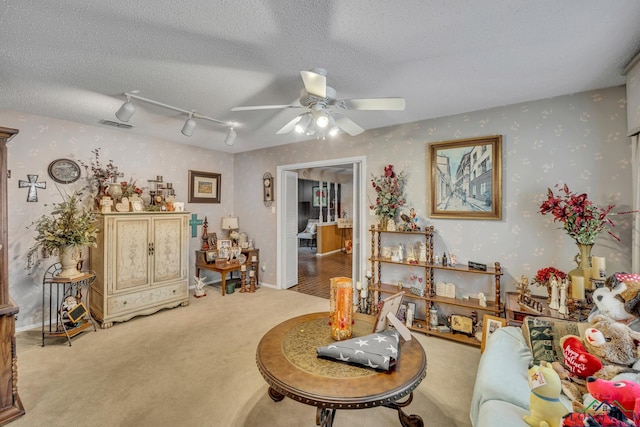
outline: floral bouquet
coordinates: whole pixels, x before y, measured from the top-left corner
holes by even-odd
[[[396,174],[393,169],[393,165],[384,166],[384,174],[380,176],[372,176],[371,183],[377,194],[375,203],[370,204],[370,207],[378,217],[394,218],[399,208],[405,204],[406,200],[404,194],[404,189],[406,182],[406,176],[404,171]]]
[[[122,187],[122,197],[125,197],[130,198],[134,195],[140,196],[143,192],[142,189],[136,186],[136,181],[130,178],[129,182],[123,181],[120,183]]]
[[[548,198],[540,205],[540,213],[544,215],[551,213],[554,217],[554,222],[559,221],[563,223],[563,227],[570,237],[580,244],[594,244],[596,237],[607,225],[614,226],[609,216],[615,205],[609,205],[606,207],[597,207],[587,197],[586,193],[579,194],[570,191],[566,183],[558,194],[554,194],[553,190],[548,189]],[[609,231],[607,232],[617,240],[621,240],[615,235]]]
[[[233,244],[233,245],[237,245],[240,235],[240,233],[239,232],[234,230],[230,234],[230,239],[232,240]]]
[[[544,286],[548,288],[551,286],[550,281],[552,274],[555,278],[559,282],[566,278],[567,274],[555,268],[556,267],[548,266],[550,267],[543,268],[537,271],[537,273],[532,282],[537,286]]]

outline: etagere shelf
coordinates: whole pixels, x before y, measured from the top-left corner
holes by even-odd
[[[380,297],[385,294],[394,294],[400,291],[397,285],[382,282],[383,265],[396,265],[424,269],[425,279],[424,295],[418,295],[411,293],[405,293],[404,300],[425,301],[426,311],[417,313],[411,330],[434,336],[480,347],[481,343],[476,339],[463,334],[448,332],[442,332],[436,329],[430,329],[427,320],[427,311],[434,305],[459,307],[469,311],[480,311],[499,316],[503,315],[504,307],[500,299],[500,291],[502,271],[500,263],[496,262],[493,268],[488,267],[486,271],[473,269],[463,265],[446,266],[434,263],[433,237],[435,230],[433,226],[429,226],[423,231],[383,231],[372,225],[371,230],[371,255],[369,259],[373,276],[372,285],[369,291]],[[460,299],[436,295],[434,279],[436,272],[448,271],[478,275],[485,275],[493,278],[494,288],[493,286],[494,300],[486,300],[486,306],[482,306],[477,298]],[[426,247],[426,261],[408,262],[406,258],[394,260],[390,258],[382,256],[382,244],[383,236],[389,236],[398,237],[404,241],[415,243],[418,237],[420,241],[424,240]]]

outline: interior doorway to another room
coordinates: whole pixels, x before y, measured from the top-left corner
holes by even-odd
[[[360,267],[364,261],[362,235],[360,229],[363,222],[362,213],[363,187],[364,157],[360,158],[338,159],[283,166],[278,167],[278,195],[280,209],[278,209],[278,258],[277,272],[279,288],[294,288],[298,291],[328,298],[329,278],[339,276],[353,277],[354,283],[362,275]],[[305,229],[310,219],[318,224],[318,236],[314,242],[297,239],[297,234]],[[347,230],[337,229],[339,217],[343,227],[345,216],[354,227]],[[338,246],[332,247],[330,241],[335,237],[338,241]],[[346,249],[346,240],[351,240],[350,251]],[[291,269],[293,263],[297,268]]]

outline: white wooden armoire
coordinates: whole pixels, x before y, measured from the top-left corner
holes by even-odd
[[[101,328],[109,328],[116,322],[126,321],[135,316],[155,313],[160,309],[189,305],[188,284],[188,228],[189,214],[184,212],[155,212],[130,213],[112,213],[99,215],[98,224],[99,231],[97,248],[91,248],[91,269],[96,272],[96,280],[91,288],[90,299],[91,314],[101,323]]]

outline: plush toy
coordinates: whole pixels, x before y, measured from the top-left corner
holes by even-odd
[[[607,287],[602,287],[595,290],[592,297],[595,305],[597,309],[594,315],[605,315],[617,321],[627,321],[635,317],[628,313],[625,309],[624,303],[619,294],[621,293],[622,289],[618,288],[613,290]],[[590,315],[589,321],[592,320]]]
[[[623,303],[625,311],[631,316],[637,317],[640,316],[640,274],[615,273],[607,279],[606,283],[612,290],[615,289]]]
[[[599,358],[588,351],[583,344],[581,339],[579,337],[572,335],[568,335],[561,338],[560,342],[562,347],[564,362],[568,370],[573,374],[581,378],[585,378],[593,375],[602,369],[603,365]]]
[[[585,333],[584,346],[589,353],[598,357],[603,363],[603,368],[594,375],[604,379],[610,379],[619,373],[629,370],[640,358],[640,333],[633,330],[624,323],[618,322],[607,316],[603,315],[598,315],[593,318],[591,322],[592,328],[587,329]]]
[[[596,400],[621,409],[625,416],[632,419],[636,425],[640,425],[640,395],[640,384],[628,380],[610,381],[592,377],[587,378],[587,389]]]
[[[542,361],[540,365],[534,365],[528,371],[529,385],[531,389],[529,409],[529,414],[523,416],[524,421],[531,427],[558,427],[561,425],[562,417],[569,412],[562,403],[559,398],[561,391],[561,383],[560,378],[548,362]]]
[[[580,411],[572,412],[564,416],[562,422],[562,427],[577,427],[592,426],[596,427],[600,426],[613,427],[634,427],[637,425],[625,416],[619,408],[615,407],[611,407],[610,410],[603,412],[594,414],[582,412]]]

